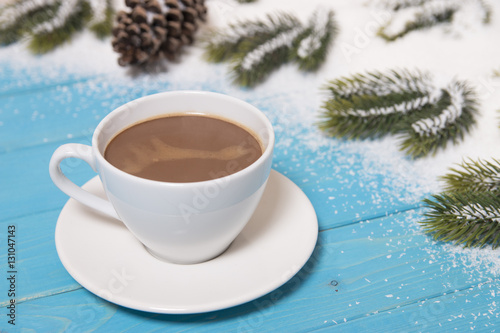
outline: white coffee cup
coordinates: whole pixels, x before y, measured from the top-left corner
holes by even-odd
[[[272,125],[263,113],[253,106],[236,98],[217,93],[198,91],[178,91],[161,93],[140,98],[115,109],[102,120],[94,132],[91,146],[79,144],[66,144],[59,147],[52,156],[49,167],[50,175],[53,181],[62,191],[78,201],[104,214],[121,220],[152,255],[169,262],[188,264],[199,263],[213,258],[224,252],[248,222],[261,198],[271,170],[274,136]],[[111,139],[125,128],[149,118],[180,112],[193,112],[220,117],[239,124],[255,133],[264,147],[262,156],[247,168],[232,174],[208,181],[180,183],[163,182],[145,179],[123,172],[104,159],[104,150]],[[99,175],[109,201],[103,200],[77,186],[62,173],[60,163],[68,157],[79,158],[88,163]]]

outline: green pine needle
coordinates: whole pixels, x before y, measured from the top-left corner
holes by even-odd
[[[430,210],[423,215],[427,218],[421,222],[425,231],[432,234],[436,240],[449,241],[464,245],[464,247],[482,247],[488,244],[495,248],[500,245],[500,192],[468,192],[466,193],[445,193],[434,196],[434,200],[425,199],[424,203]]]
[[[493,13],[493,10],[490,4],[483,0],[479,0],[479,2],[482,8],[483,12],[483,24],[488,24],[491,22],[491,18]]]
[[[20,0],[12,4],[4,7],[0,9],[0,45],[9,45],[17,42],[23,38],[29,31],[39,24],[40,24],[53,18],[60,5],[60,1],[55,1],[52,5],[40,6],[34,6],[21,17],[19,19],[11,20],[11,14],[6,14],[12,11],[18,11],[18,9],[24,2]]]
[[[429,0],[387,0],[382,3],[384,7],[390,10],[397,11],[405,8],[424,5],[423,4]]]
[[[389,134],[394,134],[406,130],[413,115],[424,109],[429,108],[433,101],[429,96],[435,89],[430,83],[430,79],[427,74],[418,72],[411,72],[407,70],[393,70],[386,73],[374,72],[363,74],[359,74],[330,81],[324,88],[331,96],[323,105],[318,125],[320,129],[335,137],[362,138],[374,138]]]
[[[296,18],[288,14],[281,13],[272,16],[268,15],[266,20],[240,22],[229,27],[226,31],[216,29],[205,37],[205,57],[208,61],[217,62],[227,61],[231,63],[231,73],[234,82],[240,85],[252,87],[263,81],[274,71],[282,65],[291,60],[299,64],[299,69],[312,71],[318,69],[325,60],[329,46],[336,35],[336,25],[333,19],[333,12],[329,11],[314,14],[317,18],[326,13],[324,20],[312,19],[308,27],[304,28]]]
[[[470,159],[459,165],[460,168],[451,168],[450,173],[440,178],[446,183],[445,188],[446,191],[465,192],[469,191],[476,192],[487,192],[500,191],[500,161],[495,159],[491,161],[477,160],[477,161]]]
[[[291,56],[294,61],[298,63],[301,70],[310,71],[316,71],[325,60],[328,54],[332,41],[338,33],[338,28],[337,23],[334,19],[334,15],[333,11],[316,11],[313,15],[307,27],[304,31],[294,42],[294,47]]]
[[[475,92],[464,82],[454,81],[445,89],[438,90],[432,85],[429,74],[417,72],[413,73],[406,70],[397,71],[393,70],[385,74],[377,72],[364,74],[358,74],[331,81],[323,88],[330,94],[330,98],[323,103],[318,124],[319,128],[334,137],[345,137],[353,139],[375,138],[390,134],[397,134],[402,136],[401,150],[413,157],[419,157],[435,153],[438,149],[443,148],[450,142],[456,143],[460,141],[475,123],[475,117],[477,113],[477,98]]]
[[[395,93],[407,91],[418,93],[424,95],[434,90],[429,74],[418,71],[410,71],[406,69],[399,69],[397,70],[391,70],[386,73],[378,72],[359,73],[346,77],[342,77],[328,82],[325,89],[329,91],[333,98],[340,98],[349,99],[355,95],[370,95],[383,96]]]
[[[379,28],[377,35],[383,38],[388,41],[393,41],[404,36],[413,31],[429,28],[439,24],[451,22],[456,11],[457,11],[457,7],[453,5],[448,6],[450,7],[440,6],[443,8],[439,8],[439,11],[428,13],[422,11],[422,12],[417,13],[413,19],[407,22],[402,30],[398,32],[392,34],[388,32],[388,28],[391,22]]]
[[[489,24],[492,16],[492,9],[490,4],[483,0],[446,1],[436,0],[385,0],[384,7],[393,11],[393,19],[389,21],[383,26],[380,27],[377,33],[378,35],[388,41],[393,41],[406,35],[411,32],[418,30],[427,29],[439,25],[446,24],[452,22],[457,12],[461,11],[468,10],[467,2],[475,1],[481,16],[481,20],[483,24]],[[392,28],[393,23],[398,15],[407,19],[405,25],[397,30]]]
[[[29,49],[35,53],[45,53],[66,42],[72,38],[74,34],[90,24],[90,28],[99,38],[103,38],[111,33],[114,13],[111,0],[106,0],[106,10],[104,14],[104,19],[100,22],[92,22],[93,14],[89,0],[79,0],[76,6],[70,9],[71,13],[64,20],[62,25],[52,26],[52,28],[40,28],[42,24],[52,25],[55,19],[62,20],[62,16],[67,13],[61,13],[69,8],[60,9],[66,3],[62,0],[55,0],[47,2],[42,2],[31,0],[18,0],[11,5],[0,8],[0,45],[7,45],[18,41],[24,38],[29,38]]]
[[[474,161],[470,159],[461,163],[460,168],[452,168],[449,173],[440,178],[446,182],[445,188],[447,192],[434,196],[432,200],[426,199],[422,202],[430,210],[424,214],[426,219],[420,223],[426,232],[433,234],[434,238],[445,241],[451,241],[469,247],[473,246],[482,247],[489,244],[494,248],[500,246],[500,161],[493,159],[492,162],[481,160]]]
[[[64,25],[49,32],[36,34],[33,35],[28,47],[33,52],[39,54],[47,53],[62,44],[70,40],[74,33],[83,29],[86,23],[91,17],[92,14],[90,5],[86,2],[81,2],[79,6],[72,15],[69,16]]]
[[[98,38],[102,39],[112,34],[112,30],[113,24],[113,19],[115,12],[111,2],[111,0],[106,0],[106,4],[105,17],[103,21],[99,22],[94,22],[88,27]],[[101,0],[99,1],[105,1]]]
[[[441,148],[445,148],[449,142],[456,143],[460,142],[475,124],[475,117],[478,112],[477,107],[477,97],[474,91],[464,82],[457,81],[452,83],[446,90],[439,102],[434,107],[425,109],[425,112],[419,113],[420,119],[412,123],[408,130],[404,132],[401,148],[413,157],[418,157],[436,153]]]
[[[274,15],[267,15],[266,20],[261,20],[238,22],[229,26],[226,30],[213,30],[203,37],[205,45],[205,57],[208,61],[215,62],[227,61],[236,56],[244,54],[256,44],[260,44],[271,39],[282,32],[290,30],[297,26],[300,26],[300,22],[293,16],[286,13],[278,13]]]
[[[233,64],[231,72],[233,77],[233,81],[239,85],[252,87],[266,79],[273,71],[286,62],[289,57],[290,49],[293,41],[302,30],[301,26],[285,31],[275,36],[264,43],[254,43],[250,41],[243,43],[242,48],[244,51],[234,56],[232,60]],[[283,42],[288,40],[290,42]]]
[[[318,124],[320,129],[335,137],[346,137],[352,139],[376,138],[389,134],[394,134],[400,132],[409,114],[421,109],[415,108],[410,109],[405,112],[387,112],[390,107],[412,100],[423,97],[422,93],[409,91],[405,93],[392,93],[382,97],[374,95],[354,95],[347,99],[339,98],[326,101],[323,106],[323,112],[320,116],[321,120]]]

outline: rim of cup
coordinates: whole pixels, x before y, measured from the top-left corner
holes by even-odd
[[[131,101],[116,108],[103,118],[95,129],[92,139],[92,149],[96,152],[95,156],[99,161],[98,165],[104,165],[113,170],[122,176],[136,181],[163,186],[180,186],[185,187],[190,186],[194,186],[215,181],[222,181],[237,177],[243,177],[255,169],[272,155],[275,141],[275,137],[274,130],[270,121],[264,113],[250,103],[229,95],[215,92],[191,90],[174,91],[162,92],[141,97]],[[231,103],[239,104],[241,107],[246,109],[266,125],[266,138],[262,138],[260,133],[254,133],[259,136],[258,139],[264,146],[264,140],[267,140],[267,144],[261,156],[255,162],[243,169],[229,175],[208,180],[193,182],[170,182],[148,179],[133,175],[118,168],[113,165],[105,159],[99,145],[99,135],[115,117],[131,108],[135,108],[142,102],[146,100],[158,98],[166,98],[163,96],[174,96],[176,95],[205,95],[220,99],[224,99]],[[149,116],[116,129],[105,144],[104,149],[113,137],[127,128],[154,117]],[[246,129],[249,129],[244,124],[225,116],[217,116],[217,117],[223,120],[230,121]],[[210,113],[204,112],[189,112],[180,110],[178,113],[187,113],[205,115],[210,115]],[[169,113],[163,114],[168,115]]]

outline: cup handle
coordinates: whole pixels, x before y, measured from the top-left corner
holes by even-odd
[[[60,163],[67,158],[78,158],[86,162],[91,166],[93,170],[97,172],[94,158],[91,147],[87,145],[70,143],[58,147],[52,156],[49,165],[49,170],[50,176],[55,185],[62,191],[68,195],[81,203],[106,215],[116,219],[119,219],[118,215],[110,202],[86,191],[72,182],[65,176],[60,167]]]

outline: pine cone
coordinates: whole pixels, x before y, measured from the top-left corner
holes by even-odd
[[[131,8],[130,12],[121,11],[117,14],[116,23],[113,29],[113,38],[112,43],[114,51],[121,54],[118,62],[121,66],[142,64],[154,61],[163,56],[170,60],[174,60],[180,52],[183,45],[191,44],[194,40],[194,35],[198,27],[198,21],[205,21],[207,9],[204,4],[204,0],[125,0],[126,5]]]

